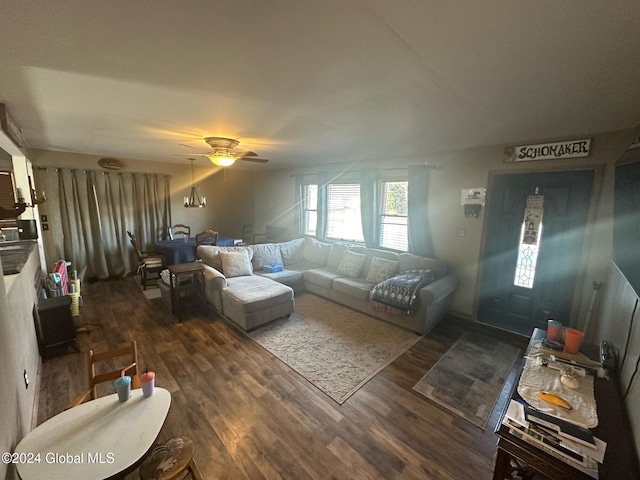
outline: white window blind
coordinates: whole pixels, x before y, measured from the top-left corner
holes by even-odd
[[[383,182],[382,187],[380,217],[380,231],[379,246],[400,251],[408,251],[408,182],[404,181],[402,182]]]
[[[327,238],[333,240],[338,240],[358,242],[364,242],[361,217],[360,204],[360,185],[356,183],[346,183],[342,184],[328,184],[327,189]]]

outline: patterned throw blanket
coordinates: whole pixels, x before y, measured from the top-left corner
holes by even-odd
[[[418,292],[421,288],[430,283],[434,280],[434,273],[430,270],[409,270],[381,282],[374,286],[370,293],[370,299],[374,304],[374,309],[391,313],[396,313],[409,314],[418,309],[419,305],[419,297]]]

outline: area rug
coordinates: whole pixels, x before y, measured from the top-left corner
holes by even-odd
[[[300,295],[296,294],[296,310],[290,317],[276,320],[249,333],[250,337],[339,404],[343,403],[377,373],[417,342],[421,337],[417,334],[308,293]]]
[[[518,348],[487,336],[471,332],[466,332],[438,361],[431,369],[413,388],[428,398],[477,426],[484,429],[507,377],[520,352]]]

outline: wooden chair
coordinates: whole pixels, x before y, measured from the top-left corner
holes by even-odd
[[[88,377],[88,389],[79,394],[68,404],[67,409],[78,405],[87,400],[93,400],[97,398],[97,393],[96,389],[97,385],[106,382],[112,382],[121,375],[121,370],[132,364],[136,364],[124,372],[132,377],[132,382],[131,389],[140,388],[140,382],[138,374],[138,360],[137,345],[136,341],[132,341],[129,346],[103,352],[95,353],[90,349],[86,354]],[[110,366],[116,364],[113,359],[120,359],[117,363],[116,369],[103,372],[104,367],[98,368],[101,372],[96,374],[96,363],[105,362]]]
[[[170,480],[191,478],[194,480],[202,480],[203,478],[193,458],[194,448],[192,441],[186,437],[182,436],[172,438],[166,442],[155,447],[144,461],[140,467],[139,473],[141,480]],[[183,476],[186,472],[187,476]]]
[[[196,247],[203,244],[212,245],[216,245],[219,235],[217,231],[211,230],[205,230],[195,235],[195,239],[196,243]]]
[[[169,228],[169,235],[171,240],[174,240],[178,236],[182,235],[186,238],[190,238],[191,230],[190,226],[182,224],[175,224]]]
[[[130,238],[130,241],[134,248],[138,259],[138,266],[137,273],[140,273],[141,277],[141,283],[143,287],[143,290],[146,290],[148,275],[151,273],[158,273],[166,268],[163,256],[157,253],[145,252],[141,251],[138,245],[135,235],[128,231],[126,232]]]

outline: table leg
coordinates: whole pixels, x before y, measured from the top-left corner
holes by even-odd
[[[493,480],[505,480],[509,467],[510,455],[506,451],[501,448],[498,448],[496,456],[493,476]]]
[[[203,315],[206,315],[206,301],[205,280],[205,275],[204,268],[201,272],[200,285],[201,310]]]

